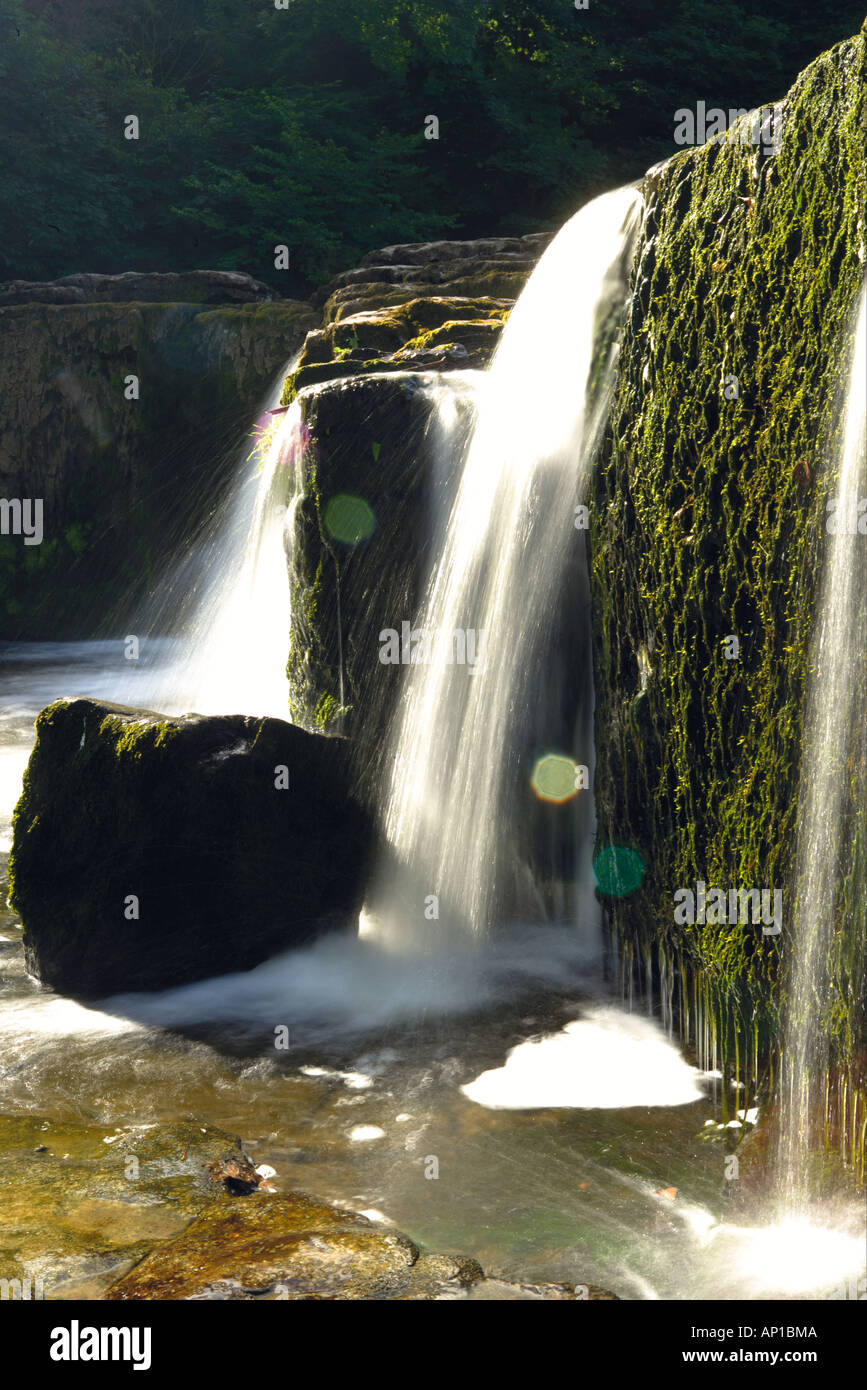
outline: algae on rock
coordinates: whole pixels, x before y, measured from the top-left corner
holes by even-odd
[[[736,1069],[750,1088],[758,1058],[772,1047],[778,1024],[780,962],[791,883],[805,673],[817,576],[822,562],[825,501],[832,487],[840,424],[840,382],[857,290],[864,274],[867,200],[867,24],[859,35],[821,56],[801,74],[782,104],[782,145],[778,152],[721,138],[651,169],[645,180],[646,215],[634,270],[634,296],[621,347],[619,378],[594,487],[591,533],[597,728],[596,792],[599,846],[626,845],[639,852],[646,870],[640,890],[607,900],[611,925],[628,971],[640,960],[646,985],[670,996],[680,966],[680,1022],[693,1031],[698,1020],[727,1080]],[[701,882],[713,887],[783,888],[784,919],[780,938],[747,925],[675,925],[672,894]],[[845,1061],[863,1041],[863,950],[839,958],[835,1028],[838,1053]],[[855,914],[839,927],[846,940],[855,941]]]

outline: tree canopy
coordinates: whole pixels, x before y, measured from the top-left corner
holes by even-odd
[[[784,0],[592,0],[585,11],[564,0],[285,0],[182,0],[0,0],[0,278],[50,278],[80,270],[243,269],[290,294],[302,293],[377,246],[404,240],[521,233],[557,225],[593,193],[638,178],[651,163],[673,152],[674,111],[686,105],[753,107],[780,97],[799,70],[823,49],[856,31],[864,16],[859,1],[839,0],[833,9]],[[274,270],[274,246],[289,246],[290,271]],[[123,122],[138,117],[139,139],[126,139]],[[425,138],[425,120],[439,120],[438,140]]]

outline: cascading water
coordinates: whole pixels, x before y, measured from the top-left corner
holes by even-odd
[[[831,964],[841,905],[841,888],[854,869],[853,839],[864,839],[867,708],[867,538],[858,528],[860,502],[867,497],[867,286],[862,290],[846,397],[839,472],[825,560],[825,569],[818,597],[817,620],[807,698],[796,857],[796,891],[792,937],[789,945],[790,985],[782,1064],[779,1179],[786,1200],[793,1205],[807,1193],[806,1171],[811,1135],[825,1112],[824,1088],[830,1061],[828,1023],[834,1007]]]
[[[618,190],[587,205],[563,228],[542,258],[515,307],[490,370],[480,385],[477,422],[416,632],[418,641],[395,723],[391,783],[384,815],[388,855],[362,918],[362,934],[406,952],[443,949],[451,941],[479,940],[500,915],[538,914],[540,896],[514,833],[516,790],[527,757],[552,735],[545,728],[565,662],[557,663],[558,599],[583,537],[574,525],[613,377],[612,320],[626,301],[625,279],[642,201],[636,191]],[[585,632],[582,651],[565,653],[572,668],[583,665],[584,765],[589,765],[590,651]],[[583,879],[589,883],[589,837],[585,835]],[[593,815],[584,811],[586,831]]]
[[[194,551],[171,576],[162,589],[148,627],[157,632],[169,625],[174,633],[154,670],[135,674],[129,683],[129,701],[168,713],[243,714],[288,717],[288,687],[285,673],[289,626],[289,585],[285,549],[301,487],[300,465],[304,428],[298,401],[283,414],[275,415],[285,371],[272,392],[263,417],[267,422],[254,451],[242,461],[228,497]]]

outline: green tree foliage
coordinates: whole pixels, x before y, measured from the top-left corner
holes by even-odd
[[[576,10],[569,0],[292,0],[280,11],[269,0],[52,0],[0,0],[0,278],[49,278],[77,270],[180,269],[206,265],[247,270],[289,293],[304,292],[369,249],[398,240],[525,231],[557,224],[594,192],[639,177],[650,163],[671,153],[674,110],[696,104],[751,107],[781,95],[799,69],[823,49],[856,30],[864,16],[859,0],[840,0],[832,9],[791,0],[649,0],[592,0],[588,10]],[[139,116],[141,139],[125,141],[122,122],[128,113]],[[290,272],[274,270],[273,247],[290,247]],[[439,117],[439,140],[423,137],[428,114]]]

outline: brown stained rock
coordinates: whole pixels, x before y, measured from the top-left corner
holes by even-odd
[[[559,1283],[515,1283],[487,1277],[478,1262],[469,1257],[422,1253],[405,1234],[373,1225],[365,1217],[298,1192],[280,1196],[260,1197],[227,1209],[222,1203],[205,1209],[182,1234],[161,1244],[112,1285],[106,1297],[114,1301],[160,1300],[407,1301],[579,1301],[616,1298],[594,1286]]]
[[[240,1151],[225,1154],[207,1165],[208,1172],[213,1181],[222,1182],[230,1195],[246,1195],[256,1191],[262,1180],[248,1156]]]
[[[214,1207],[198,1216],[183,1234],[157,1248],[112,1287],[107,1296],[111,1300],[215,1298],[240,1301],[268,1294],[291,1300],[376,1300],[396,1297],[406,1288],[419,1251],[407,1237],[391,1231],[381,1231],[361,1216],[321,1202],[300,1192],[287,1195],[264,1197],[230,1208]]]

